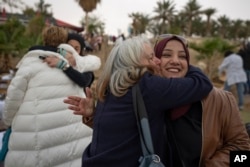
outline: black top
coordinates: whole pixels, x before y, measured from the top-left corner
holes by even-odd
[[[71,67],[70,67],[63,72],[73,81],[81,87],[90,87],[93,82],[95,77],[94,78],[94,73],[92,72],[85,72],[81,73]]]
[[[243,66],[244,70],[250,70],[250,48],[245,48],[247,49],[240,49],[238,52],[238,54],[242,57],[243,61]]]
[[[30,47],[28,51],[37,50],[43,50],[48,51],[57,52],[57,48],[56,47],[48,46],[37,45]]]
[[[184,167],[183,162],[185,165],[185,167],[198,167],[199,165],[200,158],[202,146],[202,127],[201,129],[202,123],[202,107],[201,102],[198,102],[194,103],[186,114],[178,119],[174,121],[169,121],[172,123],[168,124],[172,127],[172,133],[168,131],[168,138],[169,142],[168,142],[172,152],[170,152],[171,156],[172,156],[173,162],[172,166],[175,167]]]

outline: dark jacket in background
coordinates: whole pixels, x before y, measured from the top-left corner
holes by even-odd
[[[246,45],[246,48],[242,49],[239,50],[238,54],[242,57],[243,61],[243,66],[244,70],[250,70],[250,43]]]

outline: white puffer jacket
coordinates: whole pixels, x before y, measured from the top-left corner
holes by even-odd
[[[35,50],[27,53],[18,65],[19,68],[15,76],[12,80],[8,88],[5,104],[5,110],[3,114],[4,122],[12,127],[12,132],[9,141],[9,149],[5,161],[5,167],[50,167],[54,166],[61,167],[77,167],[81,166],[81,160],[82,154],[87,145],[90,143],[92,135],[92,129],[82,124],[82,117],[73,114],[71,110],[67,109],[67,105],[62,102],[68,95],[76,95],[83,96],[83,89],[78,86],[74,83],[59,69],[55,68],[51,68],[38,57],[40,55],[50,55],[61,56],[56,53],[39,50]],[[84,69],[80,69],[80,71],[92,71],[98,68],[91,66]],[[95,62],[88,62],[91,64],[95,64]],[[81,62],[79,59],[77,63]]]

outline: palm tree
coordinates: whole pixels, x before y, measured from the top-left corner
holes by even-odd
[[[89,16],[88,21],[89,19],[89,23],[88,26],[86,30],[91,34],[100,34],[100,35],[104,33],[105,23],[100,20],[99,17],[95,16]],[[86,20],[82,19],[81,22],[82,25],[87,25],[83,23],[85,22],[84,21]]]
[[[211,35],[211,36],[216,37],[220,36],[217,34],[219,34],[218,30],[219,26],[217,20],[212,20],[210,23],[211,26],[210,27],[211,31],[210,29]]]
[[[215,14],[217,12],[216,9],[212,8],[207,8],[209,9],[206,9],[202,12],[207,16],[206,27],[206,36],[210,36],[211,34],[211,16]]]
[[[219,36],[222,38],[226,38],[228,35],[227,31],[228,27],[232,26],[231,25],[230,22],[231,22],[229,18],[225,15],[221,16],[217,19],[218,23],[219,28],[218,26]]]
[[[157,6],[158,7],[154,8],[153,12],[157,13],[156,14],[152,19],[157,21],[161,25],[160,28],[159,32],[160,34],[167,33],[171,28],[171,23],[174,17],[175,11],[176,13],[175,7],[175,3],[174,5],[173,1],[169,0],[166,2],[163,0],[163,2],[157,2]]]
[[[43,0],[39,0],[39,2],[34,5],[37,7],[39,14],[41,14],[45,16],[50,16],[53,14],[48,12],[48,8],[51,7],[51,4],[44,3],[46,2]]]
[[[192,31],[194,35],[197,35],[202,37],[205,36],[206,30],[206,25],[201,16],[197,16],[193,18],[192,24],[193,26]]]
[[[174,17],[172,21],[171,30],[170,28],[169,32],[175,34],[185,35],[185,32],[186,20],[185,16],[180,13],[181,14],[177,13],[179,14],[174,15]]]
[[[150,20],[149,15],[140,13],[138,12],[134,13],[129,14],[129,17],[132,18],[133,35],[137,35],[140,34],[145,33],[150,22]]]
[[[140,26],[141,22],[140,24],[140,19],[141,15],[140,17],[141,14],[137,12],[138,13],[132,13],[128,15],[131,19],[132,17],[132,24],[133,34],[131,35],[138,35],[139,33]]]
[[[201,13],[200,9],[201,7],[196,0],[189,0],[186,5],[185,7],[184,5],[184,10],[180,13],[182,13],[182,15],[186,16],[188,22],[187,25],[187,35],[190,36],[192,35],[192,28],[193,18]]]
[[[94,10],[95,9],[96,9],[98,3],[101,3],[101,0],[75,0],[80,6],[84,11],[86,13],[85,18],[85,30],[87,34],[88,32],[87,33],[88,22],[88,14]]]
[[[145,14],[141,14],[140,21],[141,24],[139,25],[141,25],[139,30],[140,34],[146,33],[146,29],[147,30],[150,23],[150,20],[149,15]]]
[[[250,37],[250,20],[246,20],[245,23],[244,29],[246,30],[244,30],[245,34],[245,38],[246,38]]]
[[[229,37],[235,40],[239,39],[241,35],[244,30],[244,24],[243,20],[239,19],[234,20],[232,21],[232,25],[231,25],[229,33]]]
[[[42,44],[41,35],[41,33],[45,25],[44,24],[45,16],[41,15],[35,15],[30,21],[26,27],[26,30],[24,36],[25,36],[29,39],[24,41],[28,41],[26,42],[31,44],[30,45]],[[31,42],[28,42],[29,41]]]

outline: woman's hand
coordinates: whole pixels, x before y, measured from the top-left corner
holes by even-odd
[[[62,48],[58,48],[58,51],[57,52],[65,58],[67,59],[69,64],[71,65],[69,66],[74,66],[72,67],[76,66],[76,61],[74,56],[72,55],[74,54]]]
[[[81,115],[85,117],[89,117],[93,116],[94,110],[94,106],[95,106],[94,102],[94,98],[92,97],[92,93],[89,87],[87,87],[86,90],[86,98],[82,98],[77,96],[70,96],[66,99],[64,99],[64,103],[69,104],[69,109],[74,111],[73,113],[76,115]]]
[[[47,63],[50,67],[55,68],[53,67],[57,67],[57,65],[60,60],[58,57],[54,56],[48,56],[44,58],[46,59],[42,60]]]
[[[55,67],[59,68],[61,66],[58,66],[62,63],[59,61],[61,61],[65,62],[59,58],[55,56],[46,56],[43,61],[47,63],[50,67],[54,68]],[[74,67],[75,65],[76,67],[76,62],[74,57],[72,53],[68,52],[65,52],[66,56],[65,54],[65,57],[68,61],[69,65]]]
[[[67,52],[65,56],[65,57],[68,61],[70,65],[74,67],[75,65],[76,67],[76,62],[75,58],[72,53],[68,52]]]

